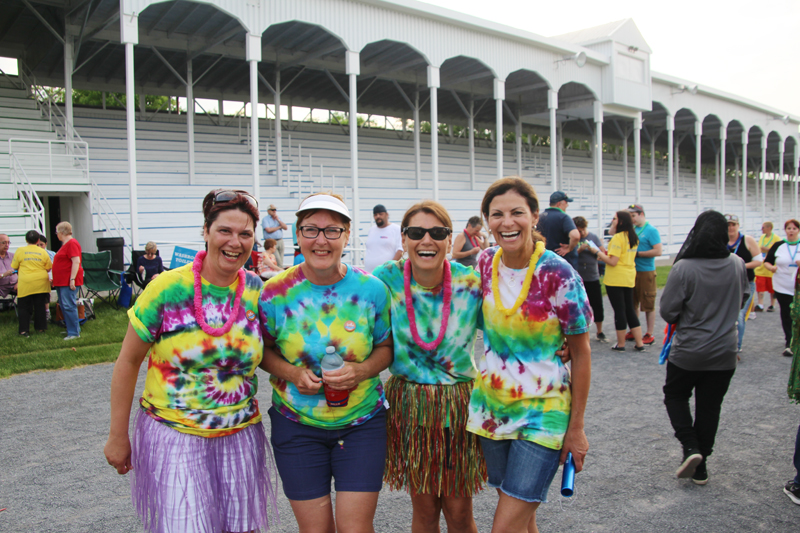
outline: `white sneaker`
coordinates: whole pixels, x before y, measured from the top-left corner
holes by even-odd
[[[749,320],[755,320],[756,318],[756,314],[755,312],[751,312],[749,316]]]
[[[78,336],[67,336],[62,340],[67,341],[77,339],[81,338],[80,337],[80,335],[76,335]]]

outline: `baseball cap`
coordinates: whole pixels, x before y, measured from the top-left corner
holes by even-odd
[[[374,206],[373,211],[373,215],[380,213],[384,213],[387,212],[385,206],[381,204],[378,204]]]
[[[639,204],[630,204],[627,209],[629,212],[636,213],[644,213],[644,211],[643,207]]]
[[[556,191],[551,194],[550,199],[550,204],[554,204],[562,201],[573,202],[573,199],[568,197],[568,195],[562,191]]]
[[[739,219],[737,215],[733,214],[725,214],[724,216],[727,222],[739,224]]]
[[[304,211],[321,209],[335,212],[341,214],[348,220],[352,220],[347,206],[340,200],[332,196],[321,194],[308,197],[301,203],[296,213],[298,214]]]
[[[270,204],[267,208],[268,211],[273,210],[277,210],[276,206],[274,204]]]

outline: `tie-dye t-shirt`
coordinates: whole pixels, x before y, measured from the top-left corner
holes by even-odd
[[[206,334],[197,323],[193,312],[194,284],[192,265],[189,264],[162,274],[150,282],[128,313],[132,326],[143,342],[152,343],[144,392],[140,402],[142,409],[153,418],[181,432],[207,437],[215,437],[229,435],[261,420],[256,395],[258,383],[255,371],[262,358],[263,344],[258,315],[258,301],[263,283],[258,276],[248,273],[238,316],[229,332],[219,337]],[[229,287],[214,286],[202,279],[203,305],[206,321],[212,328],[224,325],[233,308],[238,279]]]
[[[482,296],[479,276],[475,269],[450,261],[452,283],[451,312],[443,342],[433,351],[427,351],[417,345],[411,335],[409,319],[406,308],[404,282],[404,261],[385,263],[374,270],[373,274],[387,285],[391,296],[392,328],[394,351],[394,358],[390,370],[393,374],[412,382],[423,384],[442,384],[449,385],[474,379],[477,374],[472,360],[473,346],[477,329],[482,327],[482,314],[481,310]],[[443,312],[443,293],[441,285],[433,290],[427,290],[416,283],[412,275],[411,290],[418,333],[423,342],[432,342],[439,336]]]
[[[509,316],[496,308],[492,284],[492,262],[498,247],[485,250],[479,261],[483,293],[484,339],[485,355],[476,362],[479,374],[471,397],[468,431],[494,440],[513,439],[528,440],[552,449],[561,449],[570,417],[571,397],[569,372],[555,352],[560,348],[565,335],[588,333],[593,317],[581,279],[566,261],[551,251],[545,251],[536,266],[527,298],[516,312]],[[519,279],[520,290],[524,280]]]
[[[320,364],[328,346],[334,346],[341,357],[347,362],[360,363],[369,358],[374,346],[386,340],[391,333],[389,294],[384,284],[361,269],[348,266],[345,278],[332,285],[314,285],[305,276],[300,264],[265,282],[260,301],[260,315],[265,337],[275,342],[285,360],[293,365],[312,370],[317,376],[321,376]],[[323,429],[335,429],[362,424],[383,408],[385,397],[380,378],[376,376],[359,383],[350,393],[347,406],[328,407],[322,389],[315,395],[300,394],[295,385],[272,375],[270,379],[273,389],[273,407],[288,419]]]

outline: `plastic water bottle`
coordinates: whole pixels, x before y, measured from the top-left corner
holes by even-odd
[[[569,452],[563,466],[561,493],[563,497],[571,497],[574,493],[575,471],[575,463],[571,452]]]
[[[344,367],[344,361],[336,351],[335,346],[328,346],[326,349],[326,355],[322,358],[321,366],[323,377],[325,373],[335,371]],[[330,388],[327,383],[323,383],[323,386],[327,404],[330,407],[340,407],[347,406],[349,398],[349,390],[335,390]]]

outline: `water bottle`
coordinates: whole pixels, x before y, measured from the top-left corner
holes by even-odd
[[[323,377],[326,372],[330,372],[338,370],[344,367],[344,361],[336,351],[335,346],[327,346],[326,353],[321,362],[321,366]],[[349,390],[335,390],[330,388],[327,383],[323,383],[323,386],[327,404],[330,407],[340,407],[347,406],[349,398]]]
[[[570,497],[574,494],[575,468],[574,460],[571,452],[569,452],[563,466],[563,470],[561,492],[562,496],[566,497]]]

